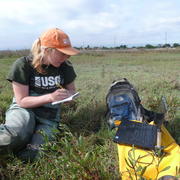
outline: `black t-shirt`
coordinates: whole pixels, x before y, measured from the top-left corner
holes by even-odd
[[[60,67],[57,68],[51,65],[44,65],[42,66],[44,69],[46,73],[44,74],[39,73],[33,68],[32,63],[32,58],[29,56],[25,57],[23,57],[15,61],[9,73],[7,78],[10,82],[14,81],[24,85],[29,85],[29,89],[31,93],[32,92],[39,94],[43,94],[50,93],[58,89],[57,84],[66,85],[72,82],[73,82],[76,77],[76,74],[71,63],[69,61],[67,62],[62,63]]]

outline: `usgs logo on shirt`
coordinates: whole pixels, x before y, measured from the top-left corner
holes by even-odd
[[[60,75],[56,76],[46,76],[48,77],[44,76],[43,77],[37,76],[35,76],[35,86],[38,87],[53,87],[57,85],[55,84],[60,84],[61,79],[60,76]]]

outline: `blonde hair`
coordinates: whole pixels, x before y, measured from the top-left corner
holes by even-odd
[[[33,66],[37,71],[38,72],[44,74],[45,74],[45,70],[42,67],[44,54],[46,49],[50,49],[50,48],[43,46],[41,46],[41,42],[40,38],[39,38],[35,40],[32,46],[31,51],[31,52],[33,56],[32,64]]]
[[[65,62],[67,65],[72,67],[73,66],[72,63],[67,60]]]

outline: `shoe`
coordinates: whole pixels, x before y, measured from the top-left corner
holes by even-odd
[[[25,163],[31,162],[29,163],[31,163],[38,159],[39,155],[39,150],[40,152],[39,148],[35,148],[30,146],[27,146],[26,148],[17,153],[17,157],[23,161]]]

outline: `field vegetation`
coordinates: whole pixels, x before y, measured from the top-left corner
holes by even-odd
[[[166,50],[160,51],[155,50],[149,51],[142,50],[132,51],[89,51],[83,52],[79,55],[71,58],[73,64],[77,74],[76,84],[77,90],[81,93],[75,102],[68,105],[63,104],[61,118],[60,131],[57,136],[57,140],[52,142],[47,142],[43,147],[42,157],[37,162],[25,164],[12,154],[0,157],[0,180],[36,180],[34,179],[42,180],[69,180],[74,179],[81,180],[105,180],[120,179],[120,175],[118,171],[118,157],[116,144],[111,140],[116,132],[108,129],[105,116],[106,108],[106,103],[105,99],[109,86],[112,81],[126,77],[137,89],[143,105],[149,110],[160,111],[158,109],[162,96],[165,96],[168,104],[168,111],[165,118],[168,123],[167,128],[175,139],[177,143],[180,143],[180,75],[179,66],[180,68],[180,50]],[[1,73],[0,74],[0,123],[3,123],[5,119],[5,112],[8,108],[11,102],[12,96],[11,84],[5,80],[10,67],[17,57],[13,56],[9,57],[2,56],[0,60]]]

